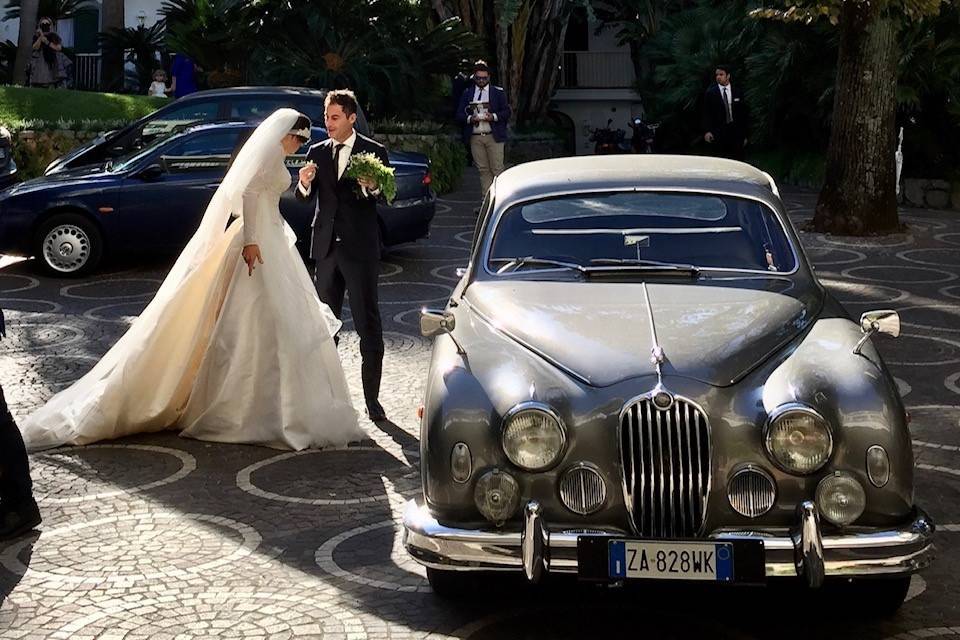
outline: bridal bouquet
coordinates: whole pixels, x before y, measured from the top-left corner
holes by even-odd
[[[355,179],[364,178],[369,179],[377,183],[388,204],[395,200],[397,188],[393,168],[385,166],[377,156],[371,153],[360,153],[351,155],[345,174],[348,177]]]

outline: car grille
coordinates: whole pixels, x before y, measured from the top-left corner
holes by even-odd
[[[663,410],[657,408],[650,399],[642,399],[628,407],[622,416],[620,442],[626,504],[636,533],[644,537],[671,538],[691,537],[697,535],[703,522],[710,481],[711,457],[709,430],[706,418],[697,407],[681,399],[675,399],[670,408]]]

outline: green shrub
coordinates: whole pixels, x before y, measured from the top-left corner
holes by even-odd
[[[54,160],[74,148],[80,143],[75,136],[59,131],[37,131],[34,136],[25,140],[14,135],[11,152],[18,169],[17,175],[19,179],[26,180],[41,176],[48,165]]]
[[[467,163],[466,149],[458,137],[447,135],[437,135],[428,137],[415,137],[403,138],[389,145],[392,150],[418,152],[427,155],[431,162],[432,185],[434,190],[439,194],[445,194],[454,190],[458,187]]]
[[[455,128],[451,125],[427,120],[407,121],[392,118],[376,121],[372,124],[372,128],[376,135],[383,134],[426,135],[441,135],[455,132]]]

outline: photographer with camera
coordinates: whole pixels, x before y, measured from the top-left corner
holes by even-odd
[[[482,59],[474,63],[473,86],[467,87],[462,93],[456,114],[457,121],[463,126],[464,142],[469,146],[476,166],[480,173],[482,194],[485,195],[493,181],[504,169],[504,149],[507,138],[507,123],[512,113],[503,88],[490,85],[490,69]]]
[[[58,86],[61,80],[59,60],[62,49],[62,41],[58,34],[52,31],[53,21],[48,17],[42,17],[39,21],[37,30],[34,36],[30,68],[29,85],[33,87],[46,88],[54,88]]]

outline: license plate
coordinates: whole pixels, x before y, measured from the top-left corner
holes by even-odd
[[[629,578],[715,581],[726,582],[734,580],[733,544],[727,543],[629,541],[616,540],[608,542],[609,578],[618,579]]]

